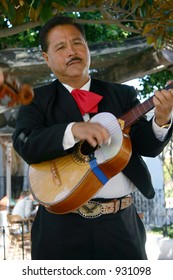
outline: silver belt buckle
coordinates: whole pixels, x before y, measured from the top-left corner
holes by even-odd
[[[101,216],[102,212],[101,206],[98,202],[92,201],[90,201],[88,202],[83,205],[78,209],[78,213],[83,217],[88,218],[96,218],[100,216]]]

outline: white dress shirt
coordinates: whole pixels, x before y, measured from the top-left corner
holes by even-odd
[[[94,198],[118,198],[129,194],[130,193],[134,192],[136,189],[135,185],[121,172],[118,173],[118,174],[114,176],[103,186],[101,190],[100,190],[95,194]],[[63,146],[65,150],[70,148],[74,146],[77,142],[75,140],[71,131],[71,128],[74,123],[74,122],[68,125],[65,132],[63,140]],[[159,127],[155,122],[153,117],[153,130],[157,138],[161,141],[163,141],[166,136],[168,132],[168,129]],[[81,89],[89,91],[90,87],[91,80],[89,80]],[[85,122],[90,120],[89,114],[84,114],[83,118]],[[74,89],[68,85],[64,84],[63,84],[68,90],[70,92]]]

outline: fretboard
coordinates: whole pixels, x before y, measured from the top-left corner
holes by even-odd
[[[152,109],[154,108],[153,97],[152,95],[151,97],[142,103],[140,103],[135,106],[130,110],[121,116],[120,119],[124,120],[125,121],[124,125],[124,129],[129,127],[144,115]],[[167,89],[173,89],[173,83],[170,84],[163,89],[169,90]]]
[[[129,127],[144,115],[152,109],[154,108],[153,97],[151,97],[145,101],[144,102],[139,104],[134,107],[129,111],[124,114],[124,115],[119,118],[122,119],[125,121],[124,128],[128,128]]]

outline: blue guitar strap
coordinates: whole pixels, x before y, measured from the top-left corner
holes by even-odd
[[[108,180],[107,176],[104,174],[97,164],[96,159],[95,157],[91,157],[91,161],[90,159],[89,163],[92,171],[103,184],[103,185],[106,184],[106,183]]]

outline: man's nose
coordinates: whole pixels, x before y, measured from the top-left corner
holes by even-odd
[[[78,54],[77,53],[76,48],[71,44],[69,44],[67,48],[67,54],[70,56]]]

